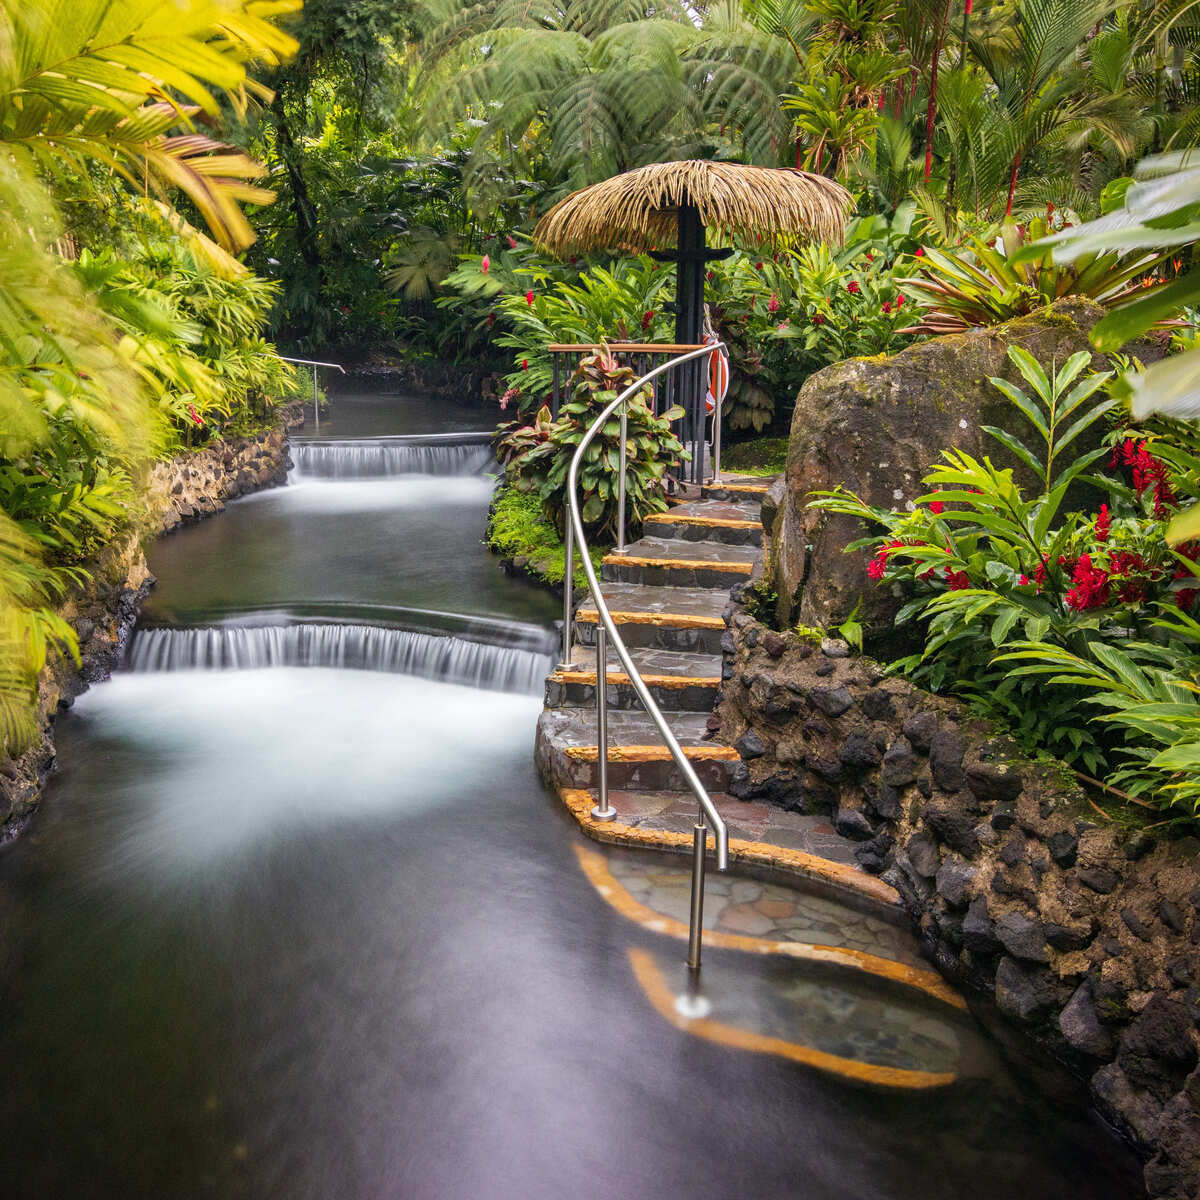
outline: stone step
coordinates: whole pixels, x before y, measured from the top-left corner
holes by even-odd
[[[631,653],[635,666],[659,707],[665,710],[711,713],[721,681],[721,656],[633,646]],[[578,669],[573,671],[556,670],[546,679],[545,704],[551,708],[586,707],[594,710],[596,697],[596,648],[576,644],[572,657]],[[642,705],[615,655],[610,651],[607,666],[607,691],[610,710],[640,710]]]
[[[761,504],[775,477],[734,476],[724,476],[720,482],[705,484],[701,489],[701,496],[703,500],[740,501],[747,501]]]
[[[758,546],[763,545],[763,532],[760,518],[761,502],[742,501],[700,500],[678,504],[665,513],[655,514],[645,521],[643,531],[646,536],[694,541],[715,541],[733,545]]]
[[[654,585],[708,588],[728,588],[750,577],[760,553],[754,547],[733,545],[717,541],[696,541],[676,538],[644,537],[628,546],[624,553],[610,553],[602,562],[601,576],[604,581]]]
[[[602,588],[605,600],[626,645],[662,649],[718,654],[725,627],[723,613],[730,603],[729,590],[657,586],[627,583],[611,583]],[[576,611],[574,626],[576,640],[583,645],[594,646],[598,615],[593,601],[588,596]]]
[[[629,792],[656,791],[685,791],[685,784],[654,722],[645,712],[619,711],[609,713],[609,787]],[[539,769],[545,780],[555,787],[585,789],[598,787],[598,753],[595,710],[564,708],[544,710],[539,719],[536,738],[536,756]],[[702,713],[665,712],[664,717],[706,790],[725,792],[732,770],[741,762],[735,749],[706,739],[707,715]]]

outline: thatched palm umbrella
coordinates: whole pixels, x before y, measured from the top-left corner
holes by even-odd
[[[650,251],[660,260],[677,262],[676,341],[695,345],[701,335],[705,261],[729,255],[729,250],[706,250],[706,230],[756,237],[773,246],[800,240],[840,241],[853,200],[844,187],[828,178],[793,169],[773,169],[703,159],[655,164],[632,170],[577,191],[555,205],[538,223],[533,237],[546,251],[559,256],[609,248],[637,252]],[[657,250],[674,242],[677,250],[667,253]]]

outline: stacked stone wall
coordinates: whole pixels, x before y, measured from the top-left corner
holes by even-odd
[[[1088,1079],[1098,1110],[1146,1155],[1146,1184],[1152,1198],[1200,1199],[1200,839],[1131,832],[1104,818],[1061,764],[1031,762],[1013,744],[952,699],[932,696],[850,652],[844,642],[772,631],[738,605],[727,630],[719,736],[742,755],[730,790],[735,796],[829,815],[840,832],[859,841],[858,861],[897,888],[932,958],[948,976],[991,994],[1000,1010]]]

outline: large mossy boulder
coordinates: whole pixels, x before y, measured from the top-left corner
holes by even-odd
[[[866,575],[867,554],[843,552],[846,545],[866,533],[859,520],[807,507],[812,492],[842,485],[880,508],[909,506],[926,491],[920,480],[946,449],[954,447],[1004,466],[1016,466],[1012,456],[980,427],[993,424],[1029,439],[1037,438],[1014,409],[988,380],[994,375],[1018,382],[1020,373],[1007,357],[1008,346],[1020,345],[1047,367],[1082,349],[1092,351],[1086,335],[1105,311],[1090,301],[1070,297],[1037,314],[924,342],[894,355],[843,361],[812,375],[799,392],[792,421],[786,473],[773,488],[763,512],[771,551],[770,566],[782,625],[834,626],[861,602],[860,616],[876,631],[891,624],[901,599],[870,583]],[[1154,346],[1141,345],[1128,348],[1145,360],[1158,356]],[[1104,356],[1093,353],[1093,367],[1106,369]]]

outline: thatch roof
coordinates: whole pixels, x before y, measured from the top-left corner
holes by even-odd
[[[840,242],[853,201],[846,189],[829,178],[793,169],[772,169],[702,159],[654,164],[624,173],[575,192],[555,205],[538,223],[533,237],[546,251],[559,256],[606,248],[618,248],[636,252],[675,245],[678,207],[685,201],[695,205],[708,232],[759,237],[773,245],[798,239]]]

